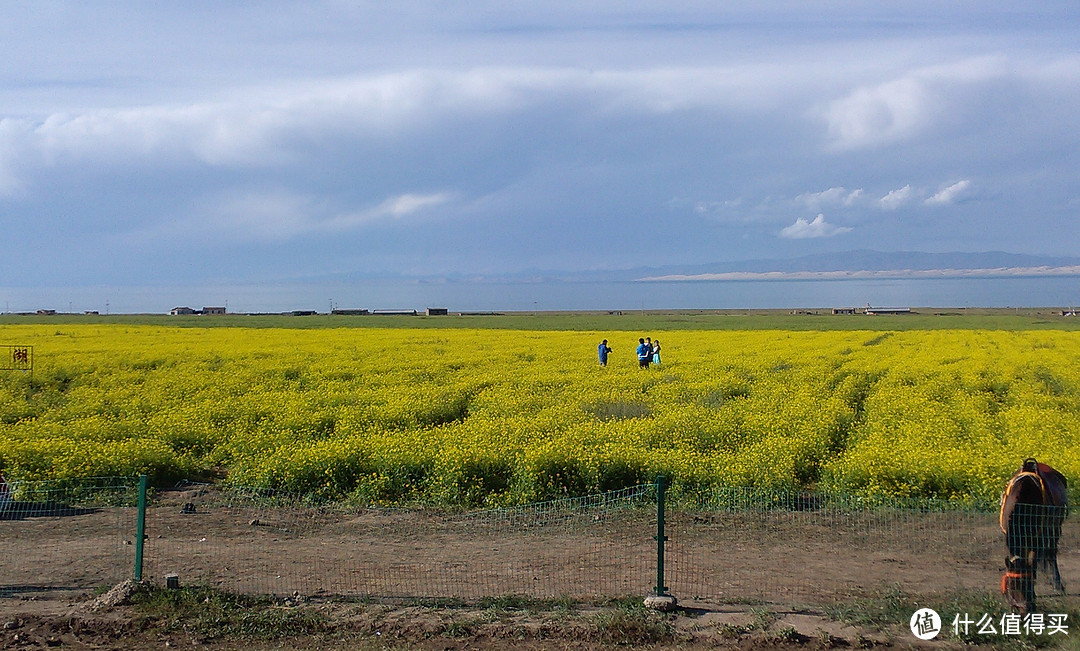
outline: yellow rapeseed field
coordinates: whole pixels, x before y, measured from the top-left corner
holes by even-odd
[[[474,506],[516,503],[615,488],[669,475],[676,491],[687,493],[720,484],[785,488],[817,487],[866,496],[928,497],[990,501],[1025,456],[1036,456],[1073,477],[1080,477],[1080,332],[944,330],[900,332],[679,331],[647,333],[663,341],[664,364],[640,371],[633,353],[638,333],[435,329],[262,329],[60,324],[0,327],[0,342],[34,345],[35,373],[8,371],[0,375],[0,466],[10,479],[69,478],[147,473],[160,483],[215,474],[229,482],[385,503],[418,502]],[[605,337],[614,349],[608,368],[597,365],[596,346]]]

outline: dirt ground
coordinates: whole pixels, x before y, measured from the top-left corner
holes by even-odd
[[[995,523],[987,514],[846,512],[815,509],[768,509],[730,513],[670,511],[665,532],[665,582],[681,607],[668,614],[634,611],[604,602],[605,596],[644,597],[656,587],[655,507],[511,512],[495,516],[400,510],[340,511],[256,501],[230,500],[210,487],[160,493],[147,512],[143,578],[160,590],[171,573],[184,586],[201,585],[229,592],[274,596],[262,607],[274,615],[304,614],[321,622],[315,631],[217,635],[148,613],[126,597],[129,584],[135,561],[135,514],[132,508],[69,509],[58,513],[10,510],[0,520],[0,648],[89,648],[331,649],[599,649],[612,647],[773,649],[778,648],[950,648],[946,642],[919,643],[900,616],[892,626],[854,626],[835,619],[838,604],[878,604],[890,594],[935,604],[957,590],[992,592],[1000,580],[1005,545]],[[1070,595],[1051,607],[1075,609],[1080,575],[1080,528],[1071,520],[1063,537],[1060,564]],[[490,597],[517,595],[521,600],[492,605]]]
[[[129,590],[123,583],[105,595],[68,594],[65,598],[19,599],[0,602],[0,649],[60,648],[93,649],[201,648],[223,651],[268,651],[272,649],[357,649],[446,650],[572,649],[591,651],[614,648],[648,649],[671,648],[693,651],[708,649],[811,649],[862,648],[883,650],[932,648],[954,650],[979,648],[957,642],[920,642],[900,627],[887,630],[860,628],[832,620],[821,612],[695,602],[683,603],[673,613],[645,615],[665,627],[659,635],[643,629],[639,622],[619,625],[612,617],[610,606],[582,606],[564,610],[501,609],[475,606],[412,606],[328,601],[281,602],[264,608],[316,612],[322,623],[317,631],[264,636],[210,634],[177,622],[149,617],[126,599],[113,599],[117,593]]]

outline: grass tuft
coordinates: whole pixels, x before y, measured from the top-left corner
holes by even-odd
[[[646,403],[625,401],[600,403],[586,407],[587,411],[601,421],[614,421],[649,417],[652,413],[650,408]]]
[[[281,608],[270,598],[246,596],[203,587],[191,587],[176,589],[153,589],[136,592],[132,597],[132,602],[143,619],[167,630],[185,630],[206,639],[232,638],[253,639],[272,639],[326,632],[328,625],[325,618],[305,608]]]

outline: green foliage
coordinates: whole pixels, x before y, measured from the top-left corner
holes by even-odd
[[[137,591],[132,597],[132,602],[143,619],[153,621],[167,630],[186,631],[206,639],[232,638],[271,639],[320,633],[327,630],[328,624],[324,617],[309,609],[274,608],[272,599],[240,595],[204,587],[174,589],[156,589]]]
[[[644,607],[639,599],[619,608],[607,609],[596,617],[597,636],[602,643],[613,645],[641,645],[661,643],[672,640],[675,634],[675,628],[665,616],[653,610]]]

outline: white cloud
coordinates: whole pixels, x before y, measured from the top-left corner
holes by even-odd
[[[1003,79],[1015,74],[1016,63],[996,57],[982,57],[963,60],[946,65],[930,66],[913,70],[893,79],[854,88],[847,95],[828,104],[823,115],[832,145],[839,150],[867,148],[904,141],[921,134],[933,127],[960,120],[958,112],[974,108],[979,88],[992,81]]]
[[[450,193],[441,192],[428,194],[414,194],[410,193],[388,198],[377,206],[355,212],[338,215],[317,225],[316,230],[325,231],[344,231],[380,219],[391,218],[398,219],[415,214],[434,207],[446,204],[451,201],[453,197]]]
[[[76,114],[54,113],[39,121],[24,119],[0,120],[0,170],[6,170],[5,177],[17,179],[26,187],[45,169],[70,167],[95,169],[118,168],[159,169],[181,163],[216,166],[265,167],[282,161],[288,154],[280,142],[282,135],[296,132],[306,120],[301,116],[291,116],[272,108],[238,104],[207,104],[174,107],[162,106],[115,110],[102,110]]]
[[[664,205],[669,209],[678,211],[689,210],[697,215],[719,217],[724,211],[739,208],[744,204],[745,200],[740,197],[722,200],[698,200],[682,197],[677,197],[667,201]]]
[[[379,206],[379,211],[397,218],[403,217],[424,209],[446,203],[451,198],[446,192],[425,195],[413,194],[405,194],[388,199]]]
[[[798,93],[799,74],[780,67],[746,64],[734,67],[682,66],[630,69],[615,68],[592,70],[566,67],[488,66],[464,70],[421,68],[389,73],[313,79],[219,91],[215,98],[191,103],[162,103],[114,108],[57,110],[37,117],[0,118],[0,193],[9,194],[20,184],[32,188],[45,169],[66,167],[159,169],[178,165],[262,169],[288,165],[329,144],[350,140],[381,143],[394,136],[435,133],[461,119],[482,124],[496,117],[578,113],[586,120],[603,121],[628,116],[662,119],[673,112],[698,110],[743,115],[790,104]]]
[[[127,244],[143,244],[182,240],[214,241],[220,243],[251,242],[280,242],[310,234],[331,234],[345,232],[379,220],[403,218],[451,201],[450,193],[417,194],[411,193],[388,198],[376,206],[350,213],[332,215],[326,205],[317,197],[281,190],[270,190],[262,192],[247,192],[217,197],[195,208],[187,218],[170,220],[144,227],[120,236]]]
[[[930,113],[930,106],[934,100],[921,80],[913,78],[903,78],[875,86],[855,89],[847,96],[832,103],[827,110],[828,132],[835,145],[842,149],[859,148],[901,140],[917,132],[925,123]]]
[[[905,185],[904,187],[891,191],[878,201],[880,208],[887,210],[895,210],[910,202],[913,198],[914,193],[910,185]]]
[[[796,201],[805,205],[813,209],[817,209],[826,206],[841,206],[848,207],[855,204],[864,193],[862,189],[848,190],[841,186],[830,188],[821,192],[811,193],[805,193],[796,197]]]
[[[839,227],[826,222],[823,214],[819,214],[812,222],[800,217],[796,219],[795,223],[781,230],[779,236],[789,239],[805,239],[829,237],[853,231],[851,227]]]
[[[699,200],[693,203],[693,211],[699,215],[706,215],[715,214],[728,204],[722,203],[724,202]]]
[[[851,192],[845,197],[843,198],[842,203],[845,206],[850,206],[854,204],[863,196],[864,192],[862,189],[856,189]]]
[[[971,186],[970,180],[965,179],[949,185],[925,200],[926,205],[946,205],[954,203],[966,195]]]

